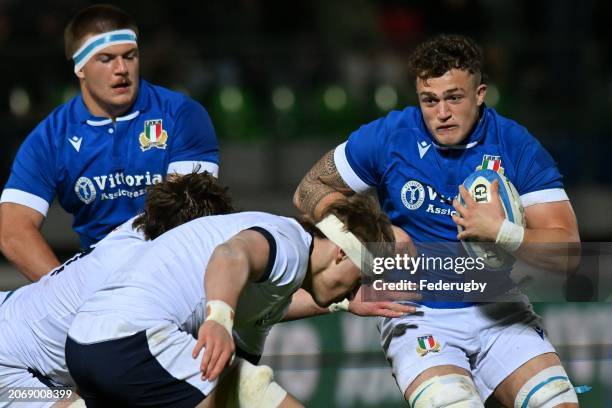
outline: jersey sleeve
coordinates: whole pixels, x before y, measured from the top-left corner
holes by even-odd
[[[362,126],[350,135],[348,141],[338,146],[334,152],[334,161],[339,173],[348,186],[356,192],[363,192],[378,184],[381,178],[383,166],[382,154],[384,150],[384,145],[387,135],[385,123],[385,119],[383,118]]]
[[[308,262],[310,248],[302,241],[293,236],[292,231],[283,231],[283,229],[272,225],[252,226],[250,229],[261,233],[267,239],[269,246],[269,256],[265,271],[258,283],[267,282],[275,286],[284,287],[291,287],[296,286],[295,289],[301,285]]]
[[[31,208],[46,216],[49,206],[56,194],[57,182],[55,178],[56,171],[55,166],[55,148],[52,144],[51,138],[47,137],[50,131],[47,123],[43,122],[28,136],[19,149],[11,169],[11,173],[2,193],[0,202],[8,202],[20,204]]]
[[[522,147],[519,158],[516,165],[516,175],[513,181],[520,196],[522,205],[525,207],[536,204],[551,202],[564,201],[569,200],[564,188],[561,175],[552,157],[535,138],[527,133],[528,137]]]
[[[199,165],[200,171],[208,171],[216,177],[218,176],[219,152],[218,142],[216,136],[210,117],[204,108],[198,103],[192,100],[188,100],[181,108],[177,116],[174,141],[172,147],[170,162],[168,168],[168,174],[173,173],[185,174],[191,172]]]

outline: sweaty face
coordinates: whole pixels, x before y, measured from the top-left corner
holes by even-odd
[[[428,130],[438,143],[444,145],[453,145],[460,144],[469,134],[479,119],[479,108],[483,104],[486,91],[486,85],[478,83],[480,77],[463,70],[452,69],[439,77],[426,79],[417,78],[416,88],[419,99],[419,104]]]
[[[85,103],[92,114],[98,116],[115,118],[127,112],[135,100],[138,92],[139,70],[138,47],[132,44],[118,44],[103,49],[92,57],[77,74],[81,81],[81,89]]]

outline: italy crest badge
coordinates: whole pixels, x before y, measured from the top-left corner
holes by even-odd
[[[153,120],[148,120],[144,122],[144,132],[140,134],[139,139],[140,147],[143,152],[148,150],[154,147],[160,149],[166,149],[167,144],[166,144],[168,137],[167,132],[162,128],[162,119],[157,119]]]
[[[440,343],[435,339],[433,335],[427,335],[425,336],[418,336],[417,341],[418,345],[416,349],[417,353],[422,357],[426,355],[427,353],[432,352],[439,352],[441,348]]]
[[[485,169],[493,170],[501,174],[504,174],[504,169],[501,165],[501,157],[492,155],[483,155],[482,164],[476,167],[476,170],[487,170]]]

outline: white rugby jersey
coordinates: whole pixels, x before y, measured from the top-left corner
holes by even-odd
[[[260,229],[270,244],[270,255],[266,273],[260,282],[248,282],[240,296],[236,311],[234,327],[238,332],[256,327],[266,328],[279,321],[283,316],[291,300],[292,295],[301,285],[307,271],[312,237],[294,219],[258,212],[245,212],[235,214],[205,217],[183,224],[159,237],[131,263],[117,270],[98,292],[91,297],[81,308],[70,329],[69,336],[78,343],[87,344],[130,336],[138,332],[171,322],[196,337],[198,329],[204,320],[206,297],[204,283],[206,267],[214,249],[241,231],[252,228]]]
[[[133,217],[114,230],[88,252],[78,254],[59,267],[44,276],[41,280],[18,289],[0,307],[0,376],[3,365],[32,368],[58,384],[73,385],[65,363],[64,348],[68,330],[78,309],[91,294],[101,287],[110,274],[133,255],[140,253],[136,248],[147,244],[142,234],[132,229]]]

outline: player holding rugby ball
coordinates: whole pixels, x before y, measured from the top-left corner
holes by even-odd
[[[561,257],[553,258],[539,247],[537,252],[529,243],[571,243],[578,247],[580,242],[576,218],[562,184],[562,178],[552,158],[526,129],[484,105],[487,87],[483,80],[481,50],[472,40],[459,35],[440,35],[420,45],[410,59],[420,105],[393,112],[356,130],[347,141],[326,154],[304,177],[294,196],[295,206],[317,218],[331,202],[376,188],[381,205],[394,223],[408,233],[415,243],[453,243],[460,239],[497,242],[522,260],[537,266],[557,267],[569,261]],[[505,407],[578,407],[577,397],[554,349],[541,329],[528,301],[514,303],[421,302],[422,315],[379,320],[382,345],[399,387],[412,407],[483,407],[486,400],[493,397]],[[507,220],[498,195],[494,193],[490,204],[477,204],[461,183],[478,168],[500,171],[516,186],[524,211],[526,227]],[[466,205],[452,199],[459,192]],[[458,224],[464,231],[457,235]]]

